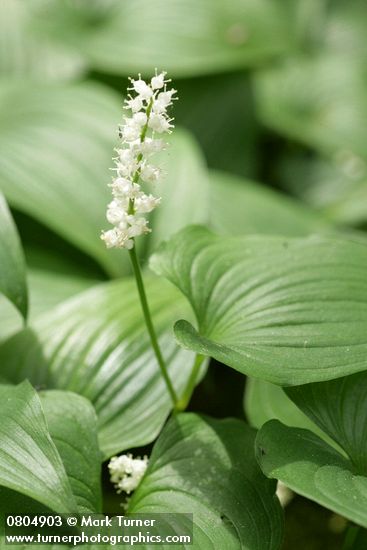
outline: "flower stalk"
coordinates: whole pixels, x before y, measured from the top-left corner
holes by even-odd
[[[113,199],[107,208],[107,219],[114,227],[107,231],[103,231],[101,237],[108,248],[124,248],[128,250],[136,282],[145,322],[152,346],[162,375],[175,408],[179,401],[169,376],[167,367],[162,354],[152,320],[135,245],[135,238],[150,231],[148,219],[143,215],[151,212],[159,205],[161,198],[145,192],[140,184],[155,184],[162,172],[158,167],[150,163],[150,157],[165,148],[167,144],[161,139],[155,138],[156,134],[170,133],[173,126],[166,110],[172,103],[176,89],[166,90],[169,80],[165,79],[166,73],[162,72],[158,76],[157,71],[148,85],[140,76],[137,80],[130,79],[132,86],[128,89],[137,95],[130,94],[125,102],[125,108],[132,112],[130,117],[124,117],[124,123],[119,127],[120,147],[116,148],[117,157],[114,158],[116,175],[111,184]]]

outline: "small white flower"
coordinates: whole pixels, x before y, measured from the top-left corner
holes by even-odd
[[[139,127],[140,130],[147,122],[147,116],[145,112],[139,112],[134,114],[133,119],[134,123]]]
[[[131,97],[129,100],[125,100],[126,107],[125,108],[129,109],[134,113],[138,112],[139,111],[143,108],[143,101],[141,97],[138,96],[134,98]]]
[[[159,178],[161,174],[161,170],[159,168],[149,164],[145,164],[142,169],[140,174],[143,181],[147,183],[155,183]]]
[[[137,81],[132,79],[133,89],[139,94],[140,98],[144,100],[148,100],[152,97],[153,93],[153,91],[151,87],[143,80],[140,77]]]
[[[122,134],[123,138],[127,141],[133,141],[138,139],[140,135],[140,130],[139,126],[135,124],[128,123],[123,127],[122,132]]]
[[[108,465],[111,481],[114,485],[118,493],[125,492],[129,494],[137,488],[143,477],[147,468],[148,460],[146,456],[142,459],[138,457],[134,459],[130,453],[126,455],[122,455],[118,457],[112,457]]]
[[[148,213],[152,211],[159,205],[161,201],[161,197],[154,197],[154,196],[150,194],[151,195],[142,194],[142,195],[138,197],[135,201],[135,206],[138,213]]]
[[[105,242],[107,248],[111,248],[118,247],[119,245],[119,235],[118,230],[115,228],[107,231],[103,231],[101,235],[101,239]]]
[[[162,139],[158,139],[146,138],[146,140],[140,144],[140,150],[144,155],[148,155],[152,154],[157,153],[165,149],[167,145]]]
[[[152,113],[149,120],[149,126],[152,130],[157,132],[160,133],[169,132],[171,127],[173,127],[170,123],[169,121],[163,114],[159,113]]]
[[[156,74],[151,80],[151,86],[153,90],[155,90],[163,88],[165,83],[165,78],[166,72],[163,72],[158,75]]]
[[[170,105],[172,104],[173,95],[178,92],[174,89],[173,89],[159,93],[157,99],[160,103],[164,104],[166,108]]]

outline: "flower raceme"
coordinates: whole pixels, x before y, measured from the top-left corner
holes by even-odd
[[[135,458],[130,454],[112,457],[108,465],[111,481],[114,485],[118,493],[125,492],[129,494],[136,489],[145,473],[148,464],[148,460],[146,456],[142,458],[139,457]]]
[[[122,248],[131,249],[134,245],[134,238],[150,232],[147,219],[144,215],[152,211],[159,205],[161,198],[144,192],[140,184],[155,184],[161,175],[160,168],[150,163],[151,156],[165,148],[167,144],[158,135],[171,132],[173,127],[172,120],[167,114],[167,110],[172,104],[176,90],[167,88],[168,82],[165,71],[157,75],[157,71],[148,84],[140,76],[137,80],[131,79],[131,87],[127,89],[132,92],[125,101],[124,108],[130,111],[131,116],[125,116],[123,124],[119,128],[120,145],[116,150],[117,156],[113,159],[115,164],[114,170],[116,174],[110,186],[112,191],[113,199],[107,207],[107,221],[115,227],[102,233],[101,237],[108,248]]]

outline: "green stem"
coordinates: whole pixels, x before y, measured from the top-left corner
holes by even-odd
[[[200,368],[205,358],[203,355],[197,354],[194,362],[190,376],[188,380],[182,396],[176,404],[175,410],[178,412],[186,409],[188,405],[195,387]]]
[[[362,549],[362,546],[363,540],[360,547],[357,543],[357,539],[362,529],[358,526],[353,524],[349,524],[346,531],[344,542],[342,550],[358,550],[358,548]],[[365,544],[366,540],[364,540]]]
[[[166,365],[161,352],[158,342],[154,327],[152,322],[151,315],[146,295],[144,284],[138,259],[137,257],[135,245],[129,251],[129,253],[136,281],[138,291],[142,308],[145,321],[150,338],[152,346],[169,393],[175,408],[177,407],[178,398],[168,374]]]

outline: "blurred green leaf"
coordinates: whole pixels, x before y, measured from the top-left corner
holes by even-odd
[[[169,4],[164,0],[111,1],[104,10],[101,2],[95,12],[90,10],[90,0],[85,0],[77,5],[54,2],[55,9],[44,13],[43,17],[50,36],[71,44],[87,58],[92,66],[100,71],[120,74],[151,73],[157,66],[168,71],[171,76],[177,77],[207,74],[258,65],[273,56],[288,50],[292,47],[294,40],[291,14],[282,1],[262,0],[170,0]]]
[[[79,512],[87,514],[101,512],[101,454],[99,450],[97,436],[97,419],[94,409],[88,400],[74,393],[54,390],[40,392],[39,396],[51,436],[60,455],[68,477],[72,491],[77,503]]]
[[[366,77],[364,67],[358,60],[329,55],[294,57],[280,66],[276,66],[258,73],[255,78],[255,95],[261,120],[268,126],[286,136],[295,139],[329,155],[350,152],[367,160],[367,129],[364,121],[367,116],[367,106]]]
[[[84,396],[92,402],[97,412],[100,444],[105,457],[126,449],[147,444],[156,438],[170,412],[172,405],[153,353],[143,319],[134,280],[126,279],[118,282],[101,284],[61,304],[54,310],[40,317],[32,324],[33,328],[16,335],[1,346],[0,355],[3,374],[13,381],[23,380],[25,376],[34,384],[43,388],[53,388],[71,390]],[[183,391],[193,363],[194,355],[178,347],[173,340],[172,329],[174,321],[184,315],[190,315],[187,305],[176,289],[164,281],[150,278],[147,282],[147,292],[152,313],[161,346],[174,385],[179,394]]]
[[[0,135],[0,144],[3,154],[3,158],[0,170],[0,187],[12,205],[31,215],[95,258],[111,273],[121,273],[124,258],[107,250],[98,236],[105,223],[105,209],[110,194],[107,186],[115,133],[121,113],[117,97],[106,89],[94,84],[82,84],[73,86],[26,86],[12,85],[0,87],[1,106],[0,111],[1,128]]]
[[[210,211],[212,228],[222,234],[236,235],[241,234],[262,234],[298,236],[306,235],[314,232],[327,230],[328,226],[321,216],[299,202],[259,184],[254,183],[223,172],[211,172],[210,178],[211,184],[211,206]]]
[[[86,71],[86,64],[82,55],[74,49],[71,49],[67,42],[58,43],[39,32],[35,27],[36,16],[33,12],[33,8],[37,6],[37,1],[33,0],[1,0],[0,5],[0,78],[25,80],[29,79],[41,81],[49,80],[58,81],[78,77]]]
[[[5,200],[0,192],[0,292],[4,294],[15,306],[25,319],[27,315],[28,303],[26,276],[26,269],[24,257],[18,233]]]
[[[282,537],[282,511],[275,495],[275,484],[265,479],[257,466],[253,452],[255,432],[244,423],[235,419],[215,420],[193,414],[180,414],[170,420],[162,432],[153,450],[145,477],[129,502],[129,513],[165,513],[182,512],[193,514],[194,524],[194,549],[213,548],[264,550],[279,550]],[[178,533],[181,526],[177,525],[170,528]]]
[[[0,431],[0,485],[19,492],[38,501],[56,512],[70,513],[76,510],[76,505],[63,464],[55,445],[50,437],[40,401],[35,390],[26,381],[18,386],[0,386],[0,411],[2,421]]]
[[[195,313],[198,325],[197,329],[184,319],[175,324],[175,337],[183,347],[214,358],[246,374],[282,385],[293,385],[336,378],[366,369],[367,283],[365,274],[367,269],[367,248],[365,240],[355,241],[340,238],[314,237],[299,239],[260,237],[218,237],[203,228],[194,226],[182,231],[161,246],[151,259],[151,267],[157,274],[165,277],[177,286],[188,299]]]
[[[365,527],[367,526],[367,477],[354,473],[351,463],[326,443],[308,430],[287,427],[276,420],[271,420],[262,427],[257,436],[256,441],[257,457],[261,468],[268,477],[277,479],[299,494],[311,499],[356,523]]]
[[[166,140],[169,144],[168,149],[155,158],[164,171],[165,176],[155,186],[156,193],[162,197],[162,202],[154,212],[151,219],[152,233],[146,241],[147,248],[149,253],[163,240],[168,238],[191,222],[206,224],[209,218],[209,184],[207,171],[202,154],[195,141],[187,131],[175,129],[174,134]]]
[[[204,151],[208,164],[212,168],[223,170],[248,177],[255,176],[258,170],[260,129],[255,114],[254,101],[250,76],[242,72],[229,74],[214,75],[181,80],[174,83],[178,91],[179,100],[175,103],[174,112],[177,123],[186,127],[194,133]]]
[[[338,153],[331,159],[320,157],[313,158],[300,154],[292,155],[288,154],[280,159],[278,171],[281,182],[290,192],[298,195],[302,200],[321,212],[326,218],[335,223],[347,225],[359,226],[367,221],[367,164],[362,158],[348,151]]]

